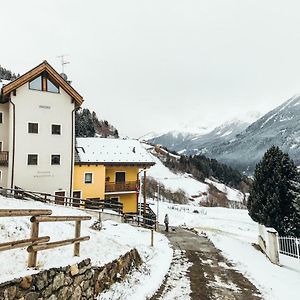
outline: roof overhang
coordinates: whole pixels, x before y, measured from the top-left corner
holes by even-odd
[[[29,71],[3,87],[2,87],[1,91],[1,95],[2,99],[9,97],[10,93],[26,83],[30,81],[36,77],[46,71],[59,85],[75,102],[77,106],[81,106],[83,102],[83,98],[69,83],[65,81],[55,69],[46,61],[44,61],[39,65]]]
[[[154,163],[156,162],[77,162],[74,164],[79,165],[96,165],[113,166],[134,166],[144,168],[148,168],[156,164]]]

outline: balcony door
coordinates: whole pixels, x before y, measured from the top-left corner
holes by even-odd
[[[115,182],[118,183],[125,183],[125,172],[116,172],[115,175]]]

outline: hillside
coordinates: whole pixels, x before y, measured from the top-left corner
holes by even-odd
[[[97,114],[93,112],[86,108],[82,108],[76,112],[75,125],[75,131],[76,137],[101,137],[106,138],[110,137],[114,138],[118,138],[119,136],[118,130],[106,120],[99,120]]]
[[[148,175],[147,176],[155,180],[154,182],[149,182],[148,188],[152,189],[148,194],[150,197],[154,195],[157,190],[157,182],[160,186],[160,194],[167,201],[171,201],[179,203],[191,203],[196,206],[200,205],[209,206],[223,206],[227,207],[238,206],[242,206],[246,196],[240,191],[234,188],[232,188],[212,178],[206,178],[201,181],[196,179],[193,175],[187,172],[171,169],[165,163],[166,158],[155,151],[153,147],[149,145],[145,145],[147,148],[156,164],[147,171]],[[181,192],[181,197],[177,194]]]

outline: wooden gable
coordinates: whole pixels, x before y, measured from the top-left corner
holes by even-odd
[[[5,97],[9,96],[11,92],[14,92],[18,88],[28,82],[34,79],[40,75],[46,72],[49,76],[53,80],[74,100],[77,106],[81,106],[83,102],[83,98],[69,83],[65,81],[55,69],[46,61],[44,61],[39,65],[3,87],[1,91],[2,96]]]

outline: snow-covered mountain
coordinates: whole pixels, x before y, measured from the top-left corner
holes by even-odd
[[[262,157],[266,150],[273,145],[279,146],[281,149],[289,154],[296,164],[300,165],[300,95],[295,95],[281,105],[266,114],[251,124],[244,121],[240,121],[236,120],[219,126],[207,134],[198,136],[192,135],[178,134],[175,136],[170,133],[161,136],[151,140],[151,142],[161,144],[173,150],[186,154],[198,154],[202,153],[209,157],[214,158],[231,166],[249,174],[253,172],[256,164]]]
[[[249,126],[253,121],[258,119],[259,116],[257,112],[252,112],[239,119],[237,118],[233,119],[222,124],[211,124],[200,126],[183,126],[181,130],[174,130],[158,135],[153,135],[146,139],[155,144],[160,144],[170,149],[182,154],[191,154],[206,153],[209,148],[230,140]]]
[[[215,147],[211,147],[208,151],[209,156],[214,157],[241,170],[251,173],[253,172],[256,163],[260,160],[267,149],[274,145],[279,146],[283,151],[288,153],[295,162],[296,164],[300,165],[300,95],[295,95],[278,107],[268,113],[249,126],[234,138]]]

